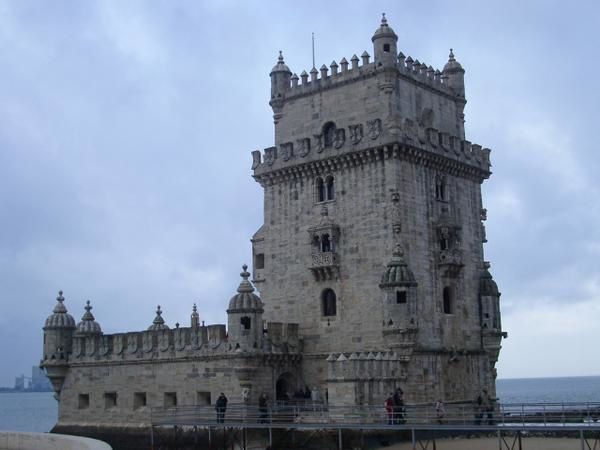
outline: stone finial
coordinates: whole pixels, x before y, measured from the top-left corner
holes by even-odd
[[[328,70],[327,66],[324,64],[323,64],[320,69],[321,77],[323,80],[327,78],[327,74]]]
[[[91,314],[92,307],[89,300],[86,301],[86,306],[84,307],[85,311],[84,315],[82,316],[82,320],[94,320],[94,317],[92,313]]]
[[[396,242],[393,252],[393,256],[399,258],[403,258],[404,254],[401,244],[398,242]]]
[[[381,26],[388,26],[387,19],[386,20],[385,12],[382,13]]]
[[[405,60],[406,58],[403,52],[399,52],[397,59],[398,59],[398,62],[401,68],[404,68],[405,66]]]
[[[304,69],[300,75],[302,82],[303,85],[307,84],[308,80],[308,74]]]
[[[335,60],[330,64],[332,75],[333,76],[337,75],[338,71],[338,65]]]
[[[57,300],[57,304],[55,306],[53,310],[53,313],[66,313],[67,309],[63,302],[65,301],[62,290],[60,290],[56,299]]]
[[[191,317],[191,327],[193,328],[197,328],[199,325],[199,315],[197,311],[197,307],[195,302],[193,305],[193,307]]]
[[[354,54],[351,59],[352,67],[352,69],[356,69],[358,68],[359,58]]]
[[[153,324],[158,325],[162,325],[164,324],[164,320],[162,317],[162,313],[160,305],[158,305],[157,308],[156,312],[156,316],[154,320],[153,319]]]
[[[348,69],[348,64],[349,64],[345,57],[343,57],[340,62],[342,72],[346,72]]]
[[[313,82],[317,80],[318,72],[316,68],[314,66],[310,71],[311,78],[311,82]]]
[[[247,264],[243,264],[242,268],[243,270],[240,274],[240,275],[243,279],[240,284],[237,290],[238,293],[250,293],[254,292],[254,288],[248,279],[250,277],[250,273],[247,270],[248,267]]]
[[[451,62],[455,61],[455,57],[453,53],[453,49],[451,48],[450,47],[449,57],[449,61]]]
[[[369,61],[370,55],[367,53],[369,52],[364,51],[361,56],[362,60],[363,67],[364,65],[369,65]]]
[[[297,87],[298,85],[299,78],[297,74],[295,73],[294,73],[291,78],[292,83],[292,87]]]

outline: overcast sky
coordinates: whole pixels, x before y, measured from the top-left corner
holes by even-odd
[[[63,289],[69,311],[79,322],[87,299],[105,333],[145,329],[153,320],[157,303],[161,305],[168,325],[188,324],[192,303],[197,302],[201,318],[208,323],[225,323],[227,302],[238,286],[241,263],[250,263],[250,236],[262,224],[262,189],[251,179],[251,151],[273,145],[269,72],[282,49],[288,65],[298,74],[311,66],[311,32],[316,32],[316,66],[372,50],[371,38],[384,11],[399,37],[398,49],[441,70],[452,47],[466,71],[466,131],[468,140],[492,148],[493,177],[484,184],[484,203],[488,210],[486,255],[502,294],[503,326],[509,334],[500,356],[499,377],[600,375],[597,345],[600,316],[600,199],[598,139],[600,3],[592,2],[537,1],[410,2],[406,1],[211,1],[1,1],[0,6],[0,279],[2,310],[0,317],[0,385],[12,386],[16,375],[29,372],[42,356],[42,325],[54,306],[57,290]]]

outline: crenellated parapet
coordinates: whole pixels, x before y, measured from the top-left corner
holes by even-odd
[[[335,170],[338,165],[346,166],[369,162],[369,153],[378,152],[386,148],[394,149],[394,156],[408,158],[419,163],[453,172],[471,173],[482,179],[488,178],[490,174],[490,149],[430,127],[425,129],[408,118],[400,123],[400,135],[394,135],[384,128],[381,118],[375,118],[364,123],[336,124],[331,145],[324,145],[324,135],[306,136],[296,140],[267,148],[262,151],[252,151],[254,177],[259,183],[270,184],[283,176],[285,180],[290,177],[295,178],[304,174],[314,175]]]
[[[345,57],[340,60],[339,65],[334,59],[328,67],[324,64],[318,69],[314,68],[309,71],[303,70],[299,76],[294,72],[290,78],[288,83],[283,89],[285,93],[284,100],[290,100],[300,97],[313,94],[320,91],[337,88],[344,85],[376,76],[384,71],[390,71],[390,65],[383,66],[370,61],[370,56],[365,50],[360,58],[355,54],[350,59],[350,64]],[[457,95],[448,83],[446,75],[438,69],[434,69],[432,66],[404,54],[400,52],[397,56],[397,61],[392,67],[395,73],[400,77],[419,86],[434,90],[443,95],[453,98]]]

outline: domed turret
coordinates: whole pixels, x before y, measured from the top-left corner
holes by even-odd
[[[387,265],[380,284],[380,288],[407,287],[413,287],[417,285],[413,272],[410,269],[404,259],[402,250],[400,245],[398,243],[393,251],[393,255],[391,261]]]
[[[160,305],[158,305],[157,308],[156,312],[156,316],[151,326],[148,327],[148,330],[152,330],[156,331],[161,330],[168,330],[169,328],[165,323],[164,319],[162,317],[162,313]]]
[[[379,286],[384,293],[383,318],[384,331],[403,329],[412,329],[416,327],[417,323],[416,314],[417,288],[418,284],[413,273],[404,259],[404,254],[399,243],[397,243],[394,249],[392,258],[386,266]]]
[[[85,312],[81,320],[77,325],[76,334],[79,335],[89,335],[102,334],[100,325],[96,322],[94,317],[91,311],[92,307],[88,299],[84,308]]]
[[[372,40],[374,47],[374,52],[375,64],[378,66],[394,67],[396,65],[397,53],[397,42],[398,38],[393,29],[388,24],[384,13],[383,12],[380,26],[375,32],[372,38]]]
[[[41,367],[44,368],[58,399],[60,394],[65,377],[69,367],[69,357],[72,351],[73,334],[76,327],[74,318],[67,311],[64,301],[63,292],[59,291],[56,304],[51,315],[46,319],[44,329],[44,343],[43,347],[44,351]]]
[[[490,266],[489,262],[484,262],[484,268],[481,273],[479,290],[481,310],[481,327],[485,330],[500,330],[501,328],[499,304],[500,293],[498,287],[489,270]]]
[[[272,69],[270,73],[271,81],[271,100],[275,101],[282,98],[285,92],[290,89],[290,85],[292,73],[288,66],[285,64],[282,52],[280,51],[276,65]]]
[[[442,73],[443,77],[446,81],[447,85],[459,96],[464,98],[465,94],[464,75],[465,71],[459,62],[456,60],[452,50],[450,48],[449,59],[444,68]]]
[[[254,292],[254,288],[248,279],[250,274],[247,270],[248,266],[244,264],[242,273],[239,275],[243,278],[237,290],[237,294],[231,298],[227,312],[228,316],[228,332],[229,340],[236,350],[244,351],[261,348],[263,325],[262,318],[263,308],[263,304],[261,300]]]
[[[68,313],[64,301],[63,292],[59,291],[56,304],[51,315],[46,319],[44,328],[44,359],[66,359],[72,348],[72,338],[73,332],[76,327],[74,318]]]

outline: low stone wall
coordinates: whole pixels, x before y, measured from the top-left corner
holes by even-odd
[[[97,440],[83,437],[57,434],[43,433],[34,433],[18,432],[0,431],[0,450],[112,450],[112,447],[104,442]]]

